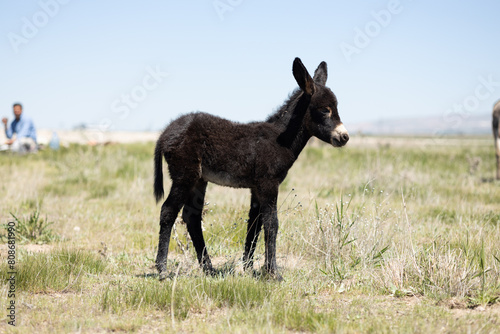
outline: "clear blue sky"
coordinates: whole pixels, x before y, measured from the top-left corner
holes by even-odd
[[[489,113],[493,104],[500,96],[500,4],[499,0],[447,1],[330,1],[324,0],[296,1],[233,0],[121,1],[41,0],[37,1],[1,1],[0,9],[0,115],[12,118],[12,102],[23,102],[25,113],[32,117],[39,128],[71,128],[79,123],[100,124],[111,129],[142,130],[158,130],[180,114],[200,110],[238,121],[261,120],[277,108],[296,86],[291,70],[293,58],[300,57],[311,73],[322,60],[328,62],[329,74],[328,84],[338,97],[340,115],[346,125],[363,121],[433,115],[442,117],[444,122],[451,122],[453,105],[467,105],[467,110],[454,113]],[[491,81],[486,86],[480,78]]]

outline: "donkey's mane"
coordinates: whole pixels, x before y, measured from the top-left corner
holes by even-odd
[[[274,112],[271,115],[270,114],[266,120],[267,123],[273,123],[279,125],[286,126],[290,121],[292,117],[293,111],[295,108],[300,95],[303,92],[298,88],[292,92],[288,97],[286,101]]]

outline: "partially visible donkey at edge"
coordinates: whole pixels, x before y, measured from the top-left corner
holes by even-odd
[[[494,105],[493,112],[493,117],[492,124],[494,140],[496,153],[496,179],[500,181],[500,135],[499,131],[500,131],[499,125],[500,119],[500,101],[499,101]]]
[[[162,157],[167,161],[172,184],[168,197],[161,207],[159,244],[156,265],[162,280],[166,277],[166,265],[171,231],[179,211],[183,208],[182,216],[194,245],[200,265],[208,275],[214,272],[204,241],[201,223],[205,192],[208,182],[235,188],[249,188],[251,192],[251,201],[243,261],[245,270],[253,268],[253,256],[260,231],[263,225],[265,234],[265,260],[263,268],[267,276],[279,280],[283,279],[277,270],[276,257],[276,239],[278,230],[277,201],[279,186],[310,138],[314,136],[336,147],[344,146],[349,140],[348,132],[341,121],[337,109],[337,99],[331,90],[325,86],[327,78],[327,64],[321,61],[312,78],[298,57],[293,61],[293,75],[299,86],[282,106],[264,122],[241,124],[200,112],[184,115],[170,123],[158,139],[155,150],[155,169],[154,192],[158,203],[164,195],[163,182]]]

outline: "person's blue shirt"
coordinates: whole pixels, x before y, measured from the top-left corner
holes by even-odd
[[[19,120],[15,119],[12,121],[10,127],[7,128],[5,132],[7,138],[11,139],[14,133],[16,133],[18,138],[24,138],[28,137],[33,139],[37,143],[36,132],[35,127],[33,122],[30,118],[25,116],[22,113]]]

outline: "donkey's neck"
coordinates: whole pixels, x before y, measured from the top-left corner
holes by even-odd
[[[299,155],[302,151],[311,137],[311,136],[305,127],[305,126],[302,125],[294,139],[289,147],[290,149],[293,153],[295,159],[297,159]]]
[[[278,144],[291,150],[296,158],[297,158],[311,136],[304,125],[304,118],[312,97],[310,96],[302,94],[294,99],[293,103],[288,103],[292,110],[288,111],[289,113],[287,122],[283,122],[285,126],[284,129],[277,138]]]

